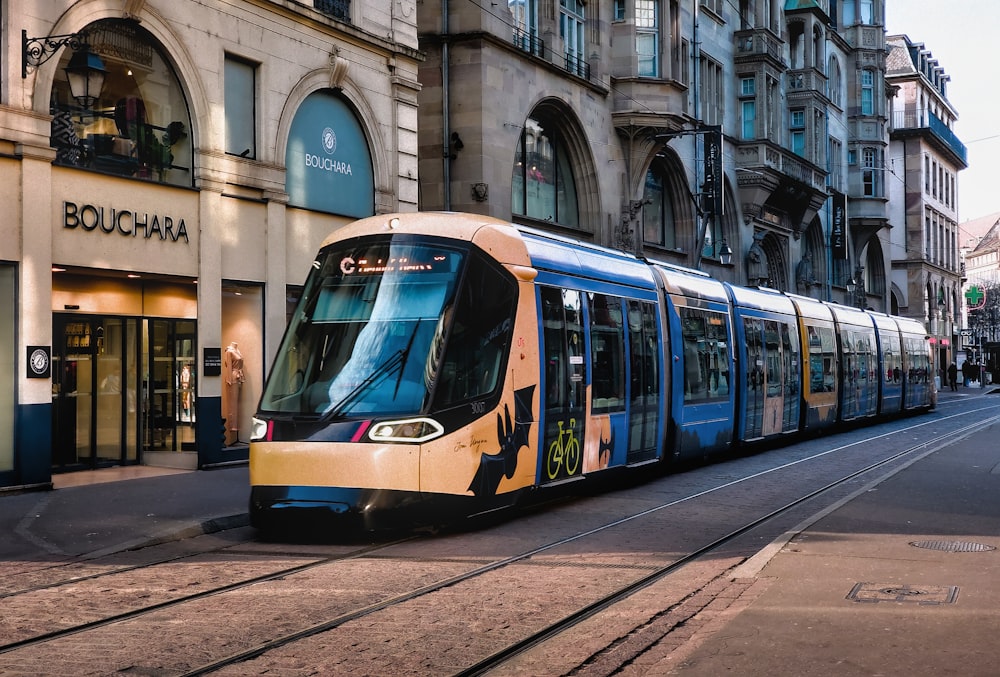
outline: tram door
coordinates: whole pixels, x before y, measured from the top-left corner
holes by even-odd
[[[53,338],[52,392],[53,412],[53,466],[57,468],[87,468],[137,461],[137,453],[136,364],[138,320],[129,318],[61,314],[54,316]]]
[[[544,431],[541,482],[550,482],[582,475],[585,422],[585,351],[582,318],[582,294],[577,291],[542,286],[541,294],[543,333],[544,377]]]
[[[781,323],[753,318],[743,318],[747,345],[747,369],[748,387],[745,400],[746,439],[754,439],[782,432],[792,413],[786,409],[784,392],[786,379],[785,370],[792,365],[783,354],[782,327],[786,330],[784,344],[788,342],[787,329]]]
[[[656,313],[654,304],[630,300],[628,306],[630,385],[629,419],[630,429],[627,462],[634,463],[655,458],[657,450],[657,431],[660,396],[660,377]]]

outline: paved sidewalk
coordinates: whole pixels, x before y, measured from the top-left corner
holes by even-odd
[[[707,676],[723,675],[870,676],[878,675],[992,677],[1000,672],[1000,426],[996,423],[923,458],[884,481],[869,487],[795,536],[775,554],[735,575],[751,587],[740,599],[705,625],[688,645],[655,664],[642,666],[637,674]],[[989,393],[991,389],[942,394],[942,403],[948,399]]]
[[[97,556],[163,540],[172,540],[246,524],[249,494],[248,468],[244,465],[213,470],[180,472],[167,470],[161,472],[141,466],[155,475],[111,482],[92,483],[45,491],[0,496],[0,559],[49,560],[81,556]],[[119,468],[77,473],[91,481],[102,473],[115,473]],[[56,476],[55,485],[59,487],[63,476]],[[74,484],[74,478],[67,474],[67,484]]]

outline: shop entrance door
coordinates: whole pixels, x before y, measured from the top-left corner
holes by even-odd
[[[59,314],[54,316],[52,377],[53,419],[53,466],[62,469],[80,469],[136,462],[138,421],[137,400],[137,368],[138,320],[129,318]]]
[[[142,430],[142,445],[148,461],[150,453],[196,451],[194,430],[195,420],[195,325],[195,320],[149,319],[143,321],[142,371],[143,375]],[[158,458],[158,463],[172,464],[169,459]]]

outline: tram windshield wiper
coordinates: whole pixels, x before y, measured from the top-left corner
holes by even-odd
[[[393,398],[397,397],[402,382],[406,364],[414,342],[421,321],[419,319],[411,334],[405,347],[394,352],[387,357],[385,361],[374,370],[327,412],[328,417],[336,417],[340,415],[373,387],[398,370],[398,376],[393,392]]]

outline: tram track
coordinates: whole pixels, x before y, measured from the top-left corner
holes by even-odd
[[[500,651],[457,673],[455,677],[472,677],[485,674],[515,657],[612,607],[616,604],[666,577],[674,572],[707,555],[763,524],[843,485],[895,464],[901,460],[915,456],[914,461],[959,438],[980,430],[1000,420],[1000,416],[993,416],[987,420],[966,426],[961,429],[923,442],[870,465],[811,492],[754,520],[695,551],[590,605]]]
[[[145,618],[168,612],[182,617],[185,609],[197,603],[265,590],[279,582],[294,583],[308,573],[351,560],[370,562],[418,562],[431,568],[432,581],[393,593],[389,589],[380,599],[333,614],[286,632],[276,632],[266,638],[249,639],[238,651],[221,652],[173,669],[162,668],[161,674],[195,675],[240,670],[254,671],[249,662],[282,650],[295,651],[299,644],[351,624],[409,606],[420,600],[472,583],[556,550],[586,543],[589,539],[679,506],[792,467],[821,460],[848,447],[906,433],[918,434],[931,424],[959,422],[945,430],[845,474],[760,515],[714,539],[679,555],[661,566],[640,562],[631,564],[633,580],[610,589],[537,628],[528,628],[523,635],[499,648],[470,656],[469,666],[451,671],[463,675],[484,674],[609,608],[765,524],[838,489],[868,479],[882,471],[883,475],[958,438],[996,422],[1000,417],[986,414],[997,407],[984,408],[917,421],[913,425],[797,458],[733,480],[722,481],[709,488],[625,514],[617,518],[487,561],[473,557],[420,557],[427,544],[408,539],[381,544],[278,569],[264,574],[147,606],[0,646],[0,655],[16,653],[20,649],[44,649],[72,635],[81,635],[125,623],[142,624]],[[445,576],[446,567],[432,568],[436,561],[464,571]],[[554,566],[572,566],[554,556]],[[978,417],[973,423],[959,423],[965,417]],[[127,570],[140,571],[149,566],[134,565]],[[187,559],[191,556],[167,558],[163,562]],[[87,578],[101,579],[120,571]],[[54,589],[80,579],[47,587]],[[400,546],[411,546],[409,551],[400,552]],[[297,586],[304,588],[310,584],[305,580]]]
[[[128,620],[187,603],[292,575],[336,561],[368,556],[372,553],[413,539],[408,538],[366,547],[350,553],[323,557],[307,562],[193,593],[176,597],[165,601],[106,616],[97,620],[43,633],[21,640],[0,644],[0,654],[35,645]],[[0,595],[0,600],[45,591],[54,591],[64,587],[109,578],[136,571],[148,571],[157,567],[216,554],[234,554],[231,547],[221,548],[161,559],[154,562],[125,566],[104,572],[75,577]],[[274,557],[279,554],[289,558],[312,558],[309,554],[270,551],[262,553],[246,553],[247,557]]]

